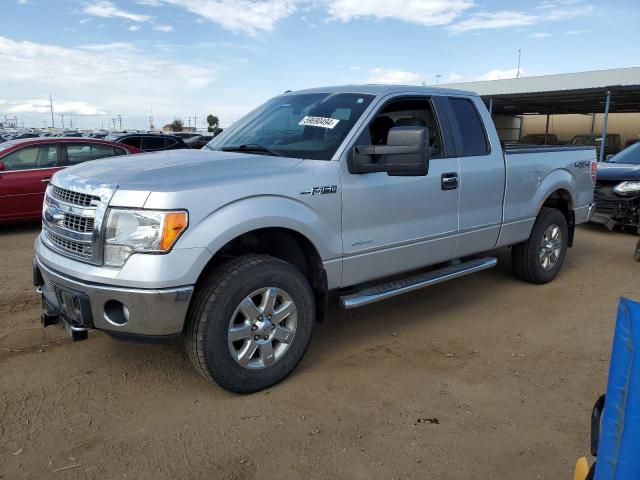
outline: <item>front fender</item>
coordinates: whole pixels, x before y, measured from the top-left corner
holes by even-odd
[[[207,248],[213,255],[234,238],[253,230],[272,227],[285,228],[295,231],[303,235],[314,245],[323,261],[327,261],[339,258],[342,246],[339,225],[339,209],[328,216],[326,209],[321,215],[308,205],[292,198],[273,195],[261,195],[240,199],[225,205],[211,213],[194,226],[189,228],[180,242],[180,248],[196,248],[196,246]]]

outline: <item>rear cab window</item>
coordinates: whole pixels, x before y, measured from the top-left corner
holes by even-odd
[[[489,145],[485,128],[479,113],[474,103],[470,99],[461,97],[448,97],[448,101],[453,122],[454,132],[456,143],[457,152],[459,156],[482,156],[490,153]]]

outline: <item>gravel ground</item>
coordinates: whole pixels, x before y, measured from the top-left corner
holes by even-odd
[[[38,231],[36,226],[0,227],[0,478],[192,478],[247,479],[260,478],[449,479],[569,479],[576,458],[588,452],[590,409],[604,387],[618,295],[640,290],[640,265],[632,260],[636,237],[589,227],[580,228],[561,274],[551,285],[535,286],[518,281],[510,274],[508,250],[498,252],[498,268],[346,313],[332,306],[327,323],[317,325],[309,352],[295,373],[279,386],[248,396],[231,395],[194,373],[179,341],[162,345],[123,344],[94,331],[87,342],[71,342],[61,328],[39,326],[40,303],[31,285],[32,245]]]

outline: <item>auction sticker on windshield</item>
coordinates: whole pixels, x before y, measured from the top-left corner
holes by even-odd
[[[306,116],[297,124],[303,126],[312,126],[330,129],[332,129],[338,124],[340,120],[331,118],[324,117],[310,116]]]

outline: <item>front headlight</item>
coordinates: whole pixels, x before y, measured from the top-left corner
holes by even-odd
[[[640,193],[640,181],[624,181],[614,187],[613,191],[619,194]]]
[[[160,211],[144,210],[110,209],[108,216],[105,234],[104,264],[108,266],[121,267],[132,253],[165,253],[169,251],[186,228],[188,223],[188,216],[186,211]]]

